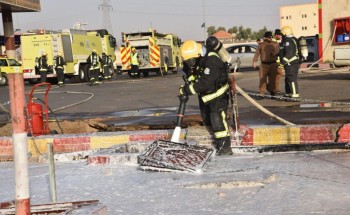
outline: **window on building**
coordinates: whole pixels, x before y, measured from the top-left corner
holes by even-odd
[[[289,16],[289,19],[291,19],[291,16]]]

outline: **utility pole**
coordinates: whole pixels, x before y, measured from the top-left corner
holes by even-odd
[[[202,0],[203,12],[202,10],[203,14],[203,25],[202,23],[203,31],[203,41],[205,41],[207,37],[206,34],[206,26],[205,11],[205,0]]]
[[[26,113],[25,102],[25,94],[23,72],[18,69],[11,73],[8,74],[9,84],[9,93],[11,105],[11,118],[13,131],[12,140],[14,151],[15,175],[16,213],[16,215],[30,215],[30,201],[28,167],[28,149],[25,114]],[[6,41],[6,53],[8,57],[15,58],[15,47],[13,26],[12,15],[12,11],[7,10],[2,12],[2,16],[4,24],[4,33]]]
[[[113,30],[110,17],[110,11],[113,11],[113,7],[109,4],[110,0],[101,0],[102,2],[103,3],[99,4],[99,10],[102,10],[103,14],[103,24],[104,28],[108,30],[109,33],[113,35]]]

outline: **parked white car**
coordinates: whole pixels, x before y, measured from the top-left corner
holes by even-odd
[[[231,63],[230,70],[233,71],[237,71],[241,68],[251,68],[254,55],[258,46],[257,44],[241,44],[237,45],[234,45],[226,48],[226,49],[231,56]],[[257,63],[257,67],[259,66],[260,62],[259,60]]]

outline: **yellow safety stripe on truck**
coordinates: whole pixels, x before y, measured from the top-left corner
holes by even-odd
[[[131,47],[121,47],[120,52],[121,50],[121,54],[122,68],[125,69],[130,69],[131,67],[130,60],[131,62]]]
[[[153,38],[149,38],[149,50],[150,60],[150,64],[155,67],[158,66],[159,66],[160,60],[160,50],[159,46],[155,45],[155,42]]]

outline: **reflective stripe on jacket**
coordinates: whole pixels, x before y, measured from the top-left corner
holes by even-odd
[[[133,54],[132,52],[131,54],[131,64],[134,65],[139,65],[138,58],[138,53]]]
[[[227,84],[226,84],[220,88],[214,93],[203,96],[202,97],[203,102],[206,103],[207,103],[213,100],[214,99],[219,97],[225,93],[229,88],[228,82]]]
[[[44,57],[40,57],[38,61],[39,65],[39,71],[46,71],[48,70],[47,59]]]
[[[286,37],[285,41],[283,45],[283,57],[282,59],[284,64],[291,65],[289,64],[295,63],[299,63],[299,58],[298,45],[295,37]]]

